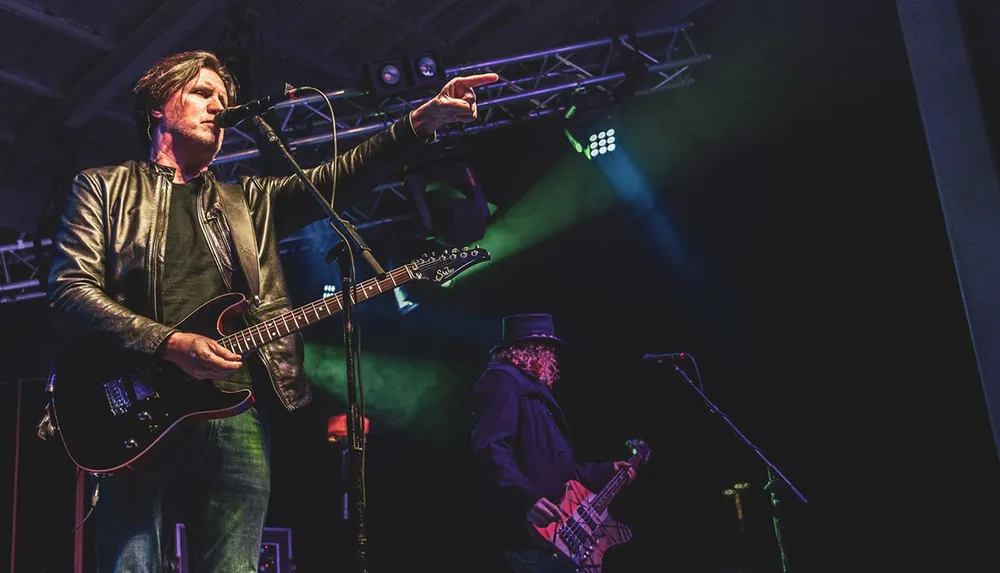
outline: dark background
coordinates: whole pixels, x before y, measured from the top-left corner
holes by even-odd
[[[784,495],[792,571],[897,569],[912,564],[951,570],[995,561],[997,460],[896,14],[892,2],[717,2],[699,12],[695,36],[713,52],[690,88],[638,100],[621,121],[637,143],[622,150],[647,172],[655,190],[654,208],[672,223],[685,264],[658,245],[650,217],[629,200],[522,253],[458,282],[455,289],[413,289],[422,307],[404,318],[374,309],[360,313],[366,350],[450,363],[456,382],[410,427],[380,430],[377,418],[368,446],[369,530],[372,572],[424,567],[439,571],[467,571],[475,503],[468,457],[469,390],[506,313],[549,312],[573,350],[557,392],[570,421],[579,461],[623,458],[623,440],[642,435],[654,448],[651,462],[611,509],[631,526],[636,538],[607,557],[610,571],[700,571],[779,571],[764,485],[767,470],[677,376],[638,365],[644,352],[690,351],[697,359],[707,394],[810,500],[807,507]],[[299,573],[333,570],[346,537],[337,517],[337,460],[325,437],[326,418],[343,406],[324,393],[313,406],[274,425],[274,485],[269,525],[292,528]],[[43,444],[30,435],[44,396],[35,382],[24,391],[19,535],[34,539],[19,546],[20,571],[36,571],[71,529],[73,472],[55,444]],[[485,194],[504,212],[558,161],[576,161],[590,185],[605,185],[598,166],[570,153],[558,127],[535,124],[476,136],[468,142]],[[45,375],[49,349],[42,302],[0,306],[7,341],[0,349],[0,381]],[[988,3],[969,2],[971,50],[992,135],[996,138],[997,52],[983,39],[980,17]],[[303,263],[291,257],[285,270],[304,304],[318,291]],[[746,542],[740,543],[733,503],[720,490],[746,480]],[[308,331],[309,342],[337,345],[338,321]],[[14,425],[15,386],[6,385],[0,419],[9,431]],[[52,570],[69,570],[68,551]],[[401,259],[420,245],[398,246]]]

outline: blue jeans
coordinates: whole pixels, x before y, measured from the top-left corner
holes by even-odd
[[[182,422],[140,460],[135,468],[105,477],[94,514],[97,570],[101,573],[162,573],[173,555],[176,523],[185,523],[189,573],[250,573],[257,572],[261,541],[270,490],[269,443],[266,424],[258,412],[252,409],[232,418]]]

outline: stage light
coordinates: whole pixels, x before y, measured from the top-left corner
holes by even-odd
[[[437,72],[437,63],[431,58],[427,56],[423,56],[418,61],[417,68],[420,76],[426,78],[432,78],[436,76]]]
[[[599,106],[587,100],[586,105],[595,106],[588,110],[574,105],[569,108],[565,115],[564,133],[575,150],[589,159],[593,159],[616,151],[620,146],[619,135],[614,127],[615,121],[613,111],[609,111],[605,106]],[[582,95],[579,99],[584,100]]]
[[[366,66],[366,70],[370,87],[377,97],[381,98],[400,93],[412,88],[412,82],[408,77],[408,65],[403,57],[392,57],[368,62]]]
[[[589,158],[613,152],[618,148],[616,130],[613,128],[608,128],[607,130],[593,133],[589,136],[589,145],[585,152]]]
[[[434,51],[425,51],[413,55],[407,58],[411,65],[412,81],[415,88],[432,90],[437,90],[446,80],[444,73],[445,68],[438,54]]]
[[[402,71],[396,65],[390,64],[386,64],[381,68],[380,78],[385,85],[392,86],[397,86],[402,79]]]
[[[437,53],[433,51],[424,51],[406,56],[395,56],[367,62],[366,68],[369,84],[376,96],[380,98],[405,94],[411,92],[417,92],[427,89],[436,89],[445,82],[445,67]]]

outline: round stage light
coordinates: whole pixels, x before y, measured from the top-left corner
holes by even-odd
[[[382,67],[380,74],[380,78],[386,85],[393,86],[397,85],[401,80],[402,76],[401,71],[398,67],[392,64],[387,64]]]
[[[423,56],[418,61],[418,70],[421,75],[427,78],[432,78],[436,76],[437,72],[437,64],[434,59],[428,56]]]

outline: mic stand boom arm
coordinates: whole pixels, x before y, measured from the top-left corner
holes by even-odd
[[[712,402],[679,365],[673,364],[673,370],[679,373],[704,402],[711,413],[717,414],[731,429],[767,466],[769,481],[763,490],[770,492],[774,529],[780,555],[782,572],[789,573],[788,560],[783,538],[784,524],[779,496],[777,491],[783,484],[804,504],[808,503],[806,499],[791,483],[773,463],[765,457],[758,447],[754,445],[718,407]]]
[[[353,306],[351,257],[345,252],[338,257],[342,279],[345,357],[346,364],[348,413],[347,418],[347,434],[353,491],[354,507],[352,524],[356,535],[356,563],[359,573],[367,573],[368,568],[366,526],[366,505],[364,481],[364,439],[363,418],[358,401],[354,344],[354,330],[351,310]],[[368,246],[354,227],[338,215],[330,204],[315,187],[271,126],[260,116],[254,116],[253,121],[268,142],[278,150],[328,217],[332,227],[340,232],[345,239],[344,249],[356,249],[380,279],[387,273],[373,256]],[[348,236],[353,245],[347,244]]]

